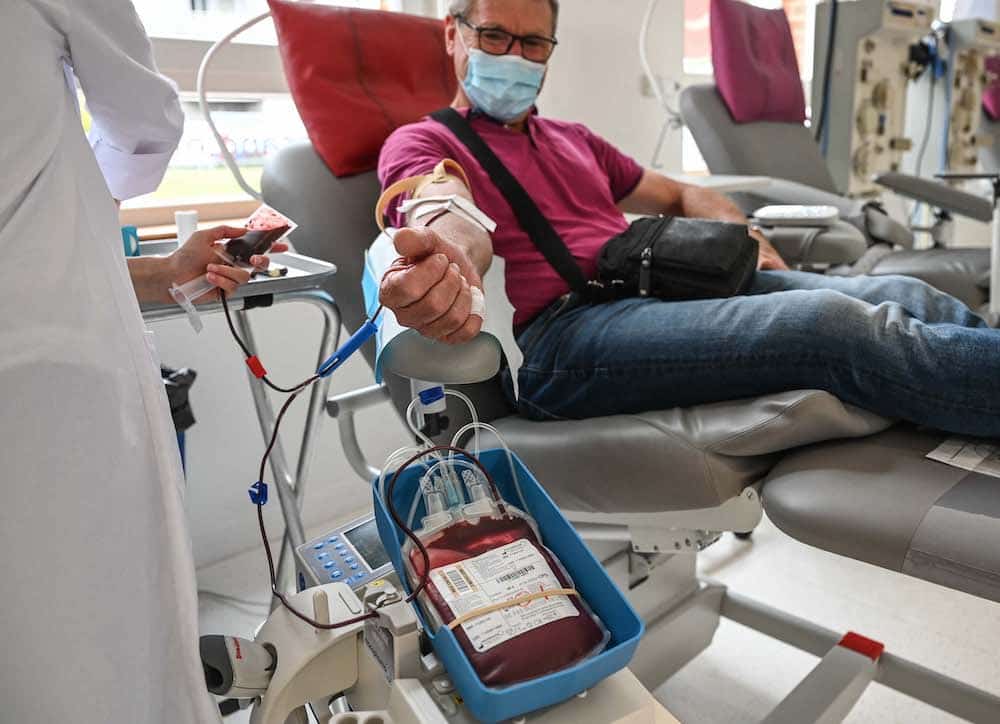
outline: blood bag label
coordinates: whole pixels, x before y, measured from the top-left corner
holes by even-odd
[[[456,616],[495,604],[510,601],[523,595],[564,587],[536,546],[528,540],[522,539],[478,556],[432,570],[430,580]],[[577,616],[581,613],[564,594],[536,599],[476,617],[461,625],[477,652],[484,652],[526,632],[560,619]]]

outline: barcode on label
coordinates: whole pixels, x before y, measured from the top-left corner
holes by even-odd
[[[507,582],[521,577],[535,570],[535,565],[529,565],[518,570],[498,577],[497,580],[500,582]]]
[[[444,572],[455,593],[460,594],[464,594],[473,591],[468,583],[458,570],[446,570]]]

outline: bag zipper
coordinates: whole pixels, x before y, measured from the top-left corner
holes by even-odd
[[[651,224],[651,230],[647,232],[642,243],[649,244],[643,248],[640,257],[640,266],[638,284],[638,296],[645,298],[651,295],[653,256],[656,241],[665,225],[670,223],[672,217],[661,217],[656,223]]]
[[[653,250],[652,246],[648,246],[642,250],[641,254],[638,287],[638,295],[641,297],[648,297],[650,293],[652,260]]]

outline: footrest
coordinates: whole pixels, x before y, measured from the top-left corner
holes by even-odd
[[[765,512],[778,527],[793,537],[816,547],[999,602],[1000,596],[1000,481],[925,458],[946,436],[901,425],[867,438],[814,445],[785,456],[766,478],[762,493]]]

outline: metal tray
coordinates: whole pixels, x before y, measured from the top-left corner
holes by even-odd
[[[286,276],[277,278],[257,277],[241,287],[228,298],[231,302],[253,297],[319,289],[336,273],[336,267],[328,262],[291,252],[269,254],[272,263],[287,267],[289,271]],[[178,247],[176,240],[140,243],[141,256],[162,256],[170,253]],[[177,305],[155,304],[142,304],[141,308],[144,316],[148,319],[169,316],[174,312],[182,315],[183,311]],[[221,306],[215,303],[197,305],[202,311],[210,313]]]

